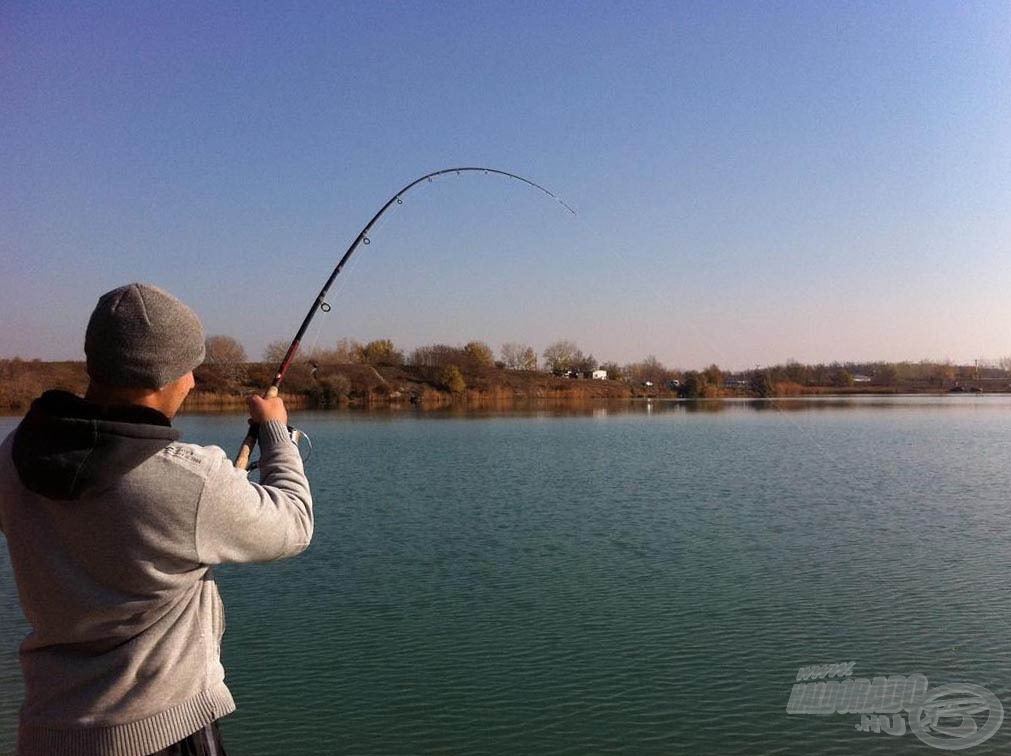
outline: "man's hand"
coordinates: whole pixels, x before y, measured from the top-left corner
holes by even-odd
[[[275,420],[280,421],[283,425],[287,425],[287,412],[280,397],[266,398],[258,395],[254,395],[247,398],[248,405],[251,419],[253,423],[263,423]]]

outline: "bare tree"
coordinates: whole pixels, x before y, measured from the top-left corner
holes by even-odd
[[[502,345],[501,351],[502,361],[507,368],[519,370],[537,370],[537,357],[535,352],[532,347],[515,342],[507,342]]]
[[[463,349],[443,344],[436,344],[416,348],[412,353],[410,359],[410,364],[419,367],[427,367],[431,368],[442,367],[451,364],[457,365],[466,363],[468,358]]]
[[[196,371],[198,382],[203,389],[232,390],[244,377],[244,364],[247,359],[243,346],[233,337],[222,335],[211,335],[205,339],[205,362]]]
[[[247,360],[245,349],[239,341],[232,337],[224,335],[211,335],[205,339],[206,361],[214,364],[225,365],[233,365]]]
[[[289,342],[278,340],[268,344],[263,353],[263,360],[269,363],[279,363],[285,356],[289,347]]]
[[[669,371],[654,355],[649,355],[640,362],[627,364],[623,370],[624,375],[634,382],[639,383],[648,381],[659,384],[665,380]]]
[[[308,359],[320,364],[350,364],[362,362],[363,345],[356,340],[344,337],[338,341],[335,348],[317,348],[308,353]]]
[[[573,341],[559,340],[551,344],[545,349],[543,356],[546,367],[554,373],[564,372],[572,369],[576,361],[583,359],[582,353]]]
[[[585,356],[578,350],[570,367],[577,372],[584,375],[592,373],[597,367],[597,362],[594,356],[591,354]]]

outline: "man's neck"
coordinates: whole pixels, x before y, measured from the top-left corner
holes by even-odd
[[[160,391],[141,388],[110,387],[94,383],[89,384],[85,397],[87,401],[97,404],[109,406],[137,406],[151,408],[165,414],[161,400]]]
[[[103,404],[130,405],[146,407],[156,410],[171,420],[176,415],[186,397],[194,386],[194,380],[192,371],[157,389],[151,389],[140,387],[112,387],[93,380],[89,385],[85,398],[89,401]]]

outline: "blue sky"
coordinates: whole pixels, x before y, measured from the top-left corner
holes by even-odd
[[[971,359],[1011,356],[1011,7],[1006,2],[392,3],[14,3],[0,5],[0,357],[81,358],[85,320],[100,293],[133,279],[160,284],[194,306],[210,332],[236,336],[256,358],[268,342],[290,338],[340,254],[389,195],[417,176],[452,165],[484,165],[521,174],[553,190],[579,211],[576,218],[525,185],[482,174],[449,177],[418,188],[384,222],[334,286],[331,313],[319,316],[306,343],[328,346],[340,338],[391,338],[403,349],[434,343],[521,341],[540,351],[555,339],[568,338],[601,360],[634,361],[652,353],[669,366],[739,368],[785,361]]]

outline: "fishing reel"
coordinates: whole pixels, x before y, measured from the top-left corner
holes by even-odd
[[[313,448],[310,437],[302,431],[292,426],[286,426],[289,436],[298,449],[304,465],[311,457]],[[246,470],[251,471],[257,469],[259,465],[259,459],[250,462]]]

